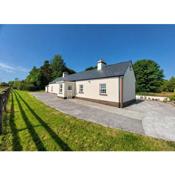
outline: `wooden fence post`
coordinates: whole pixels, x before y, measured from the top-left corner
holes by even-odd
[[[1,92],[0,97],[0,134],[2,134],[3,130],[3,111],[7,112],[6,108],[7,102],[9,96],[10,90],[10,88],[6,89],[5,90]]]

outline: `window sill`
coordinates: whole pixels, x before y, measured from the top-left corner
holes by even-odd
[[[107,94],[100,93],[99,95],[103,96],[107,96]]]

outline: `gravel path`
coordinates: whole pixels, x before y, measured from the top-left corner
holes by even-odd
[[[82,119],[107,126],[113,128],[119,128],[124,130],[146,135],[151,136],[162,139],[175,141],[175,107],[170,105],[159,102],[150,101],[146,101],[134,104],[123,109],[105,105],[91,102],[77,99],[68,99],[64,100],[59,98],[54,94],[37,92],[31,94],[47,105],[52,107],[67,114],[69,114],[77,118]]]
[[[86,106],[83,104],[78,104],[74,99],[66,100],[61,99],[56,96],[57,95],[46,93],[32,93],[35,97],[43,102],[48,105],[54,108],[67,114],[69,114],[77,118],[82,119],[89,121],[90,121],[110,127],[114,128],[118,128],[142,134],[144,134],[144,131],[142,125],[142,121],[139,120],[126,117],[123,116],[112,112],[107,112],[107,111],[91,107],[92,106]]]

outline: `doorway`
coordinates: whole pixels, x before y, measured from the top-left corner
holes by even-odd
[[[72,98],[73,96],[73,89],[72,85],[69,84],[67,87],[67,98]]]

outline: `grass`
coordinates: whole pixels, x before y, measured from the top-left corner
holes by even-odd
[[[153,96],[166,97],[172,97],[170,96],[175,95],[175,93],[173,92],[162,92],[158,93],[146,92],[140,92],[136,94],[138,95],[142,95],[149,96]]]
[[[4,114],[3,119],[3,125],[4,133],[0,137],[0,151],[37,151],[56,151],[60,150],[69,151],[82,151],[86,150],[91,151],[110,151],[114,150],[127,151],[141,151],[168,150],[170,151],[175,150],[175,142],[172,142],[160,140],[149,137],[139,135],[117,129],[113,129],[89,122],[82,120],[80,120],[55,110],[45,105],[39,101],[34,97],[27,92],[21,91],[13,91],[10,95],[7,108],[8,108],[8,112]]]
[[[2,89],[8,88],[6,87],[0,86],[0,91],[4,90]]]

